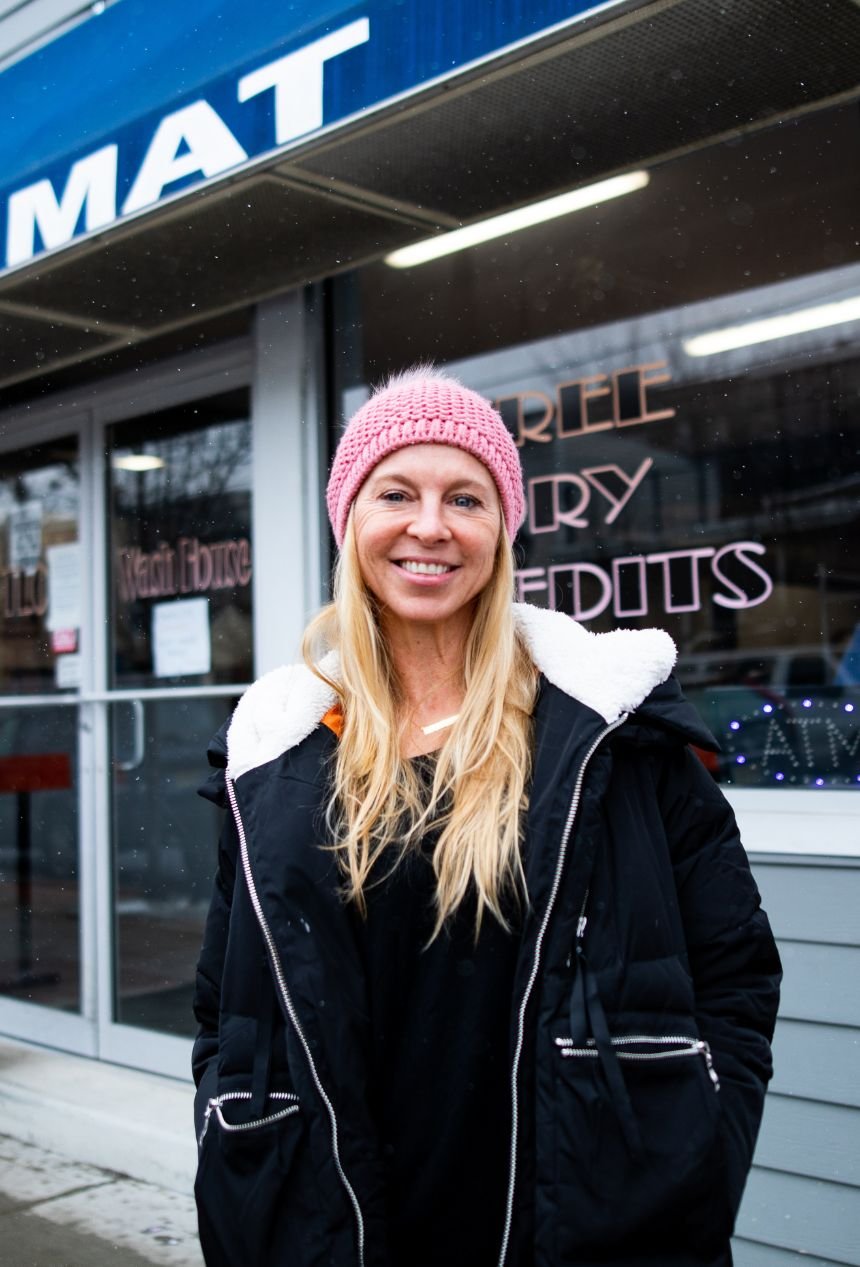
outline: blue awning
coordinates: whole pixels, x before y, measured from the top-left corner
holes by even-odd
[[[319,0],[274,5],[265,0],[228,4],[215,0],[122,0],[0,73],[0,90],[6,123],[0,137],[0,244],[0,270],[29,262],[50,247],[56,249],[260,158],[540,33],[594,11],[615,8],[623,0],[492,0],[366,0],[359,4]]]
[[[662,160],[858,96],[860,10],[854,0],[829,0],[826,24],[807,0],[736,0],[716,14],[712,0],[622,0],[599,6],[539,0],[388,0],[359,5],[198,0],[189,14],[176,0],[122,0],[0,76],[6,111],[16,124],[0,136],[7,187],[0,214],[14,201],[13,264],[8,266],[10,235],[0,226],[0,387],[65,373],[96,357],[130,357],[146,341],[229,337],[262,299],[369,263],[413,242],[647,165],[654,195],[672,199],[657,170]],[[132,14],[142,23],[133,40],[121,23]]]

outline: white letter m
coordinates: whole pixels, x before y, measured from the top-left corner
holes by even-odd
[[[117,145],[109,145],[72,164],[62,197],[58,199],[51,181],[44,179],[11,194],[8,203],[7,251],[7,268],[32,259],[35,253],[35,234],[37,226],[45,249],[61,246],[73,240],[82,209],[86,231],[110,225],[116,216]]]

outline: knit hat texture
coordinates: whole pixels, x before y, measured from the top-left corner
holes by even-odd
[[[338,546],[342,545],[351,504],[371,470],[386,456],[411,444],[444,444],[459,448],[475,456],[491,473],[498,489],[508,536],[513,539],[525,515],[522,468],[516,446],[500,415],[483,396],[436,372],[416,370],[395,376],[383,387],[377,390],[350,420],[338,444],[330,474],[326,497],[329,516]]]

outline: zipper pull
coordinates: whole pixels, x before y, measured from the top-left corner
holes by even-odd
[[[589,890],[586,891],[577,921],[575,932],[575,949],[578,960],[582,957],[582,949],[580,944],[583,940],[587,925],[588,919],[585,913],[589,895]],[[573,950],[566,956],[565,965],[567,968],[571,968],[573,957]]]
[[[203,1142],[209,1126],[211,1116],[215,1102],[214,1098],[210,1098],[207,1103],[204,1115],[204,1120],[198,1140],[198,1147],[202,1147]]]
[[[576,939],[580,942],[583,938],[586,930],[588,919],[585,913],[589,897],[590,890],[586,889],[576,927]]]
[[[719,1078],[715,1068],[709,1044],[703,1040],[698,1040],[697,1047],[704,1057],[706,1064],[708,1074],[713,1084],[715,1091],[720,1091],[720,1085]]]

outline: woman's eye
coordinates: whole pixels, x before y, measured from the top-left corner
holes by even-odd
[[[465,494],[458,494],[452,499],[454,504],[459,508],[470,509],[478,505],[478,500],[474,496]]]
[[[402,491],[394,490],[390,490],[382,494],[382,500],[390,503],[397,504],[405,500],[406,495]]]

